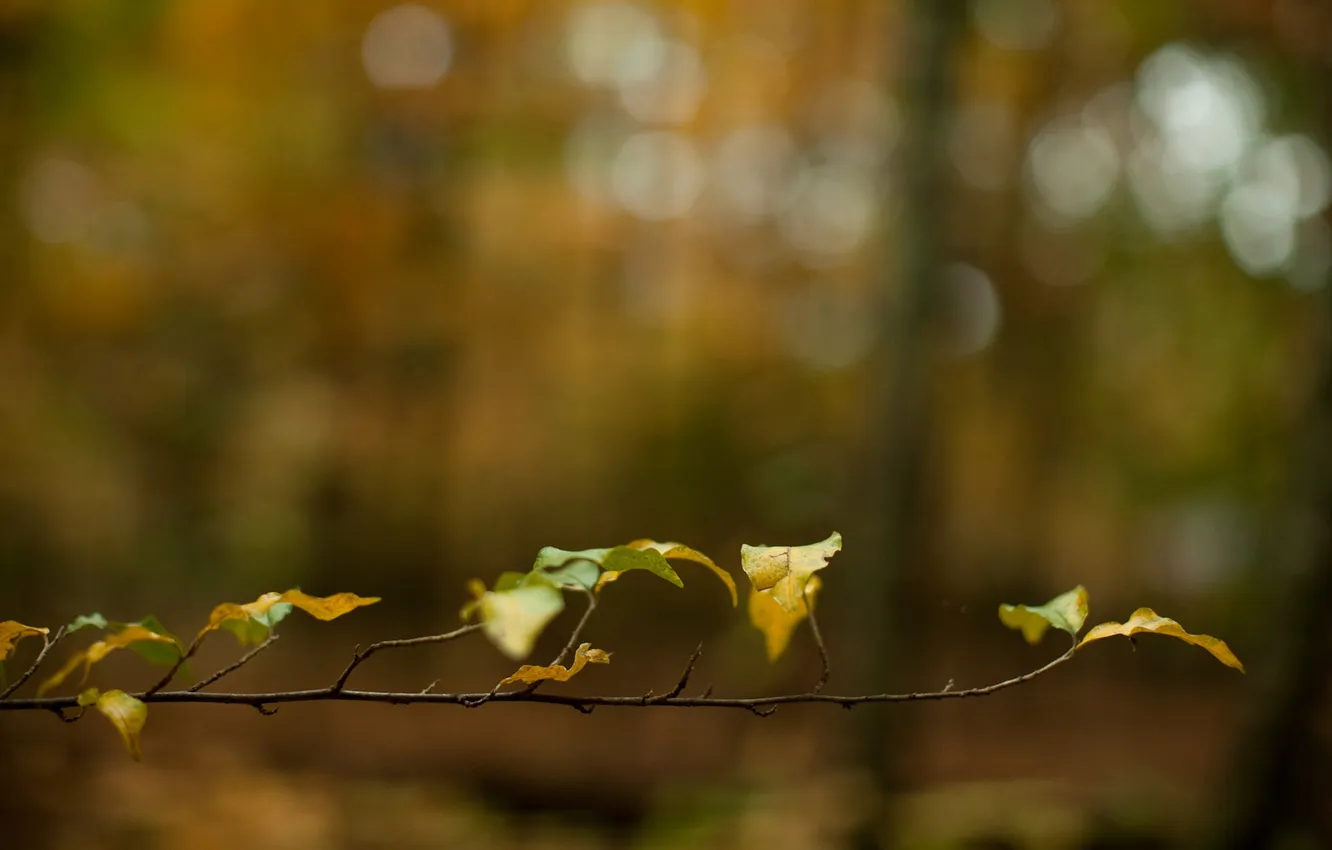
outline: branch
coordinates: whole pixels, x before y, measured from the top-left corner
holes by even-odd
[[[32,664],[22,675],[0,694],[0,700],[4,700],[17,691],[38,669],[51,649],[63,639],[66,634],[66,629],[62,626],[56,632],[53,637],[48,638],[43,634],[44,645]]]
[[[203,638],[209,632],[200,632],[191,643],[186,651],[182,653],[173,665],[162,678],[145,693],[150,694],[159,692],[169,684],[180,669],[197,651]]]
[[[808,614],[808,619],[815,642],[822,664],[822,674],[811,691],[816,694],[822,691],[830,677],[831,670],[829,657],[815,613],[815,607],[807,589],[804,595]]]
[[[353,658],[331,688],[332,692],[337,693],[342,691],[347,681],[355,669],[368,658],[381,650],[403,648],[445,642],[461,637],[481,629],[483,624],[478,623],[463,626],[450,632],[441,634],[405,639],[381,641],[370,645],[363,650],[358,646],[354,651]]]
[[[584,712],[598,706],[638,707],[659,706],[678,708],[724,708],[741,709],[765,716],[780,705],[819,703],[838,705],[848,708],[864,704],[895,703],[960,699],[985,696],[1031,681],[1073,658],[1077,647],[1070,647],[1065,653],[1036,670],[993,684],[961,690],[946,689],[937,691],[893,694],[833,695],[814,692],[747,698],[726,698],[707,695],[691,697],[674,693],[650,699],[639,696],[583,696],[540,693],[526,690],[492,693],[391,692],[347,690],[336,684],[324,688],[262,693],[220,693],[197,691],[146,692],[132,695],[147,703],[199,703],[248,705],[269,714],[272,710],[267,706],[297,702],[344,701],[380,703],[400,705],[423,703],[475,706],[485,702],[539,703],[569,706]],[[58,712],[77,707],[77,696],[13,699],[0,702],[0,711],[39,710]],[[440,642],[446,635],[402,641],[384,642],[387,646]]]
[[[196,692],[239,669],[264,650],[279,638],[275,632],[271,632],[268,638],[248,652],[232,664],[219,670],[210,676],[187,689],[190,692]]]

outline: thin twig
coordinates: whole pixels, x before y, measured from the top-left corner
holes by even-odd
[[[816,616],[813,600],[806,590],[805,600],[809,623],[822,664],[822,674],[812,689],[812,693],[820,693],[830,678],[831,669],[829,657]]]
[[[562,664],[566,658],[577,646],[583,630],[597,606],[597,595],[591,591],[584,589],[583,591],[587,598],[588,604],[582,616],[571,633],[569,638],[562,650],[548,666],[553,666]],[[527,693],[533,693],[540,687],[541,681],[539,680],[528,685],[522,692]],[[492,690],[492,696],[496,692]]]
[[[812,692],[748,698],[724,698],[707,695],[692,697],[679,695],[658,701],[645,702],[641,696],[583,696],[512,691],[495,693],[452,693],[384,692],[337,689],[333,686],[315,689],[264,693],[221,693],[201,691],[177,691],[133,694],[143,702],[231,704],[249,705],[269,712],[268,705],[296,702],[345,701],[410,704],[414,703],[474,705],[480,701],[553,704],[581,708],[600,706],[641,707],[645,705],[678,708],[728,708],[752,711],[781,705],[822,703],[850,707],[855,705],[960,699],[986,696],[1027,682],[1050,671],[1073,658],[1077,647],[1070,647],[1066,652],[1036,670],[992,684],[968,689],[891,694],[835,695]],[[57,711],[77,708],[77,696],[11,699],[0,702],[0,711],[33,710]]]
[[[19,689],[38,669],[52,648],[63,639],[66,634],[66,628],[62,625],[51,638],[43,635],[44,643],[43,647],[31,665],[22,675],[0,694],[0,700],[4,700]]]
[[[278,639],[279,635],[273,631],[264,641],[252,649],[231,665],[219,670],[207,678],[195,684],[187,689],[188,692],[196,692],[237,670],[246,664]]]
[[[180,669],[197,651],[207,631],[202,631],[193,640],[186,651],[185,650],[163,677],[145,693],[152,694],[159,692],[169,684]]]
[[[334,693],[340,692],[355,669],[368,658],[381,650],[403,648],[445,642],[467,635],[482,628],[482,623],[466,625],[447,633],[413,638],[381,641],[370,645],[364,649],[358,647],[354,652],[352,660],[344,670],[331,688]]]
[[[690,657],[676,684],[671,691],[659,696],[652,696],[652,691],[648,692],[647,699],[652,703],[661,702],[679,696],[687,685],[694,668],[702,652],[703,644],[700,643]]]

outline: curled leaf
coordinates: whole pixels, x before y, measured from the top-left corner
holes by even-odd
[[[32,627],[11,620],[0,622],[0,660],[7,658],[17,643],[27,637],[45,635],[49,633],[49,629],[44,627]]]
[[[86,649],[73,655],[62,668],[42,682],[38,689],[39,696],[58,686],[81,665],[83,666],[83,679],[86,680],[92,665],[98,662],[117,649],[131,647],[140,642],[150,642],[170,645],[177,659],[181,650],[176,640],[172,636],[158,633],[136,624],[130,624],[102,640],[93,643]]]
[[[591,644],[584,642],[578,647],[572,665],[567,668],[562,665],[541,666],[531,665],[524,665],[512,675],[502,680],[499,685],[518,683],[532,684],[543,681],[551,681],[566,682],[579,672],[589,663],[606,664],[610,662],[610,654],[602,650],[591,648]]]
[[[95,704],[98,711],[110,721],[122,738],[132,758],[136,761],[141,761],[140,735],[146,721],[147,707],[145,703],[121,690],[111,690],[96,696]],[[84,704],[82,695],[79,704]]]
[[[756,591],[767,593],[788,613],[795,614],[801,606],[807,584],[814,573],[825,568],[829,559],[843,548],[840,533],[833,532],[825,541],[803,546],[781,546],[775,547],[742,545],[741,554],[742,567]]]
[[[808,616],[807,599],[812,602],[821,586],[818,576],[812,576],[806,584],[805,593],[794,612],[788,611],[776,602],[769,593],[751,589],[748,602],[748,611],[751,623],[763,633],[769,661],[775,661],[785,652],[795,628]]]
[[[1147,607],[1136,609],[1126,623],[1110,622],[1102,623],[1092,628],[1078,645],[1079,649],[1091,642],[1114,636],[1130,637],[1135,634],[1148,633],[1167,635],[1205,649],[1226,666],[1245,672],[1244,666],[1224,641],[1209,635],[1197,635],[1189,633],[1176,621],[1159,615],[1151,609]]]
[[[1000,604],[999,617],[1002,623],[1009,628],[1020,630],[1028,644],[1037,644],[1051,625],[1074,636],[1080,631],[1088,614],[1088,593],[1081,585],[1039,606]]]
[[[89,627],[101,629],[106,629],[110,626],[104,616],[95,612],[91,614],[80,615],[75,618],[66,628],[67,635]]]
[[[272,630],[295,606],[323,621],[332,620],[359,607],[376,603],[381,600],[377,597],[362,597],[349,593],[340,593],[327,597],[314,597],[294,589],[282,593],[272,592],[264,594],[253,602],[244,604],[224,603],[213,608],[208,624],[199,632],[198,639],[214,630],[224,627],[233,632],[243,646],[264,641]]]
[[[733,607],[738,605],[738,595],[735,582],[730,573],[721,568],[706,555],[680,543],[664,542],[642,539],[627,544],[629,548],[641,550],[653,550],[658,552],[666,559],[679,559],[692,561],[703,565],[712,571],[726,586],[732,599]]]
[[[683,587],[682,581],[660,552],[653,548],[637,547],[633,543],[621,546],[580,550],[565,550],[550,546],[540,549],[533,570],[549,572],[553,568],[584,562],[594,564],[604,570],[596,586],[616,580],[622,573],[633,570],[645,570],[678,587]],[[639,543],[651,543],[651,541],[635,541]]]
[[[479,613],[485,634],[504,654],[515,659],[525,658],[530,653],[537,638],[544,628],[565,606],[562,592],[535,570],[525,578],[521,584],[502,590],[484,591],[477,599],[470,613]]]

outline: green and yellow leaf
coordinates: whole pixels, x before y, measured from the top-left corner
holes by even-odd
[[[805,594],[794,612],[789,612],[775,601],[769,593],[751,589],[748,602],[748,610],[751,623],[763,633],[769,661],[775,661],[785,652],[795,628],[809,615],[806,599],[812,602],[821,586],[818,576],[812,576],[806,584]]]
[[[1226,666],[1245,672],[1245,667],[1224,641],[1209,635],[1197,635],[1188,633],[1176,620],[1159,616],[1151,608],[1138,608],[1125,623],[1111,622],[1102,623],[1092,628],[1078,645],[1079,649],[1091,642],[1114,636],[1130,637],[1136,634],[1145,633],[1167,635],[1205,649]]]
[[[120,735],[133,759],[137,761],[141,761],[140,735],[146,721],[147,707],[145,703],[121,690],[112,690],[99,694],[95,688],[90,688],[79,696],[79,705],[95,705],[97,710],[108,719]]]
[[[325,597],[314,597],[295,589],[281,593],[273,592],[263,594],[253,602],[244,604],[224,603],[213,608],[208,624],[199,632],[198,639],[210,632],[224,627],[233,632],[243,646],[264,641],[273,628],[295,607],[305,611],[320,620],[327,621],[337,618],[359,607],[374,604],[381,600],[377,597],[362,597],[349,593],[340,593]]]
[[[779,546],[775,547],[742,545],[741,556],[742,567],[756,591],[766,593],[789,614],[795,614],[802,607],[806,586],[814,573],[825,568],[829,559],[843,548],[840,533],[833,532],[825,541],[803,546]]]
[[[179,658],[179,645],[173,637],[155,632],[136,624],[131,624],[102,640],[93,643],[86,649],[73,655],[61,669],[41,683],[38,690],[39,697],[63,683],[79,666],[83,667],[82,679],[86,680],[92,665],[102,660],[114,650],[131,646],[139,642],[151,642],[170,645]]]
[[[652,550],[658,552],[666,559],[679,559],[692,561],[701,564],[709,569],[721,580],[728,590],[734,607],[738,605],[738,594],[735,582],[730,573],[720,567],[708,556],[692,548],[679,543],[669,542],[661,542],[645,539],[640,539],[627,544],[629,548],[640,550]]]
[[[468,584],[476,599],[464,607],[462,614],[465,620],[478,614],[487,638],[506,655],[514,659],[524,659],[531,651],[540,632],[564,607],[563,593],[538,571],[533,571],[515,585],[501,577],[504,589],[486,591],[480,580],[473,580]]]
[[[0,660],[7,658],[13,650],[17,643],[26,637],[41,636],[49,633],[49,629],[44,627],[32,627],[11,620],[0,622]]]
[[[1004,625],[1012,629],[1020,630],[1028,644],[1037,644],[1051,625],[1076,637],[1081,629],[1088,614],[1088,593],[1081,585],[1039,606],[1000,604],[999,609],[999,618]]]
[[[583,643],[577,648],[572,666],[555,665],[547,666],[525,665],[513,674],[500,682],[499,686],[515,683],[525,683],[532,684],[543,681],[566,682],[579,672],[589,663],[606,664],[610,663],[610,654],[602,650],[591,648],[590,643]]]
[[[85,628],[90,628],[107,629],[109,624],[105,617],[99,613],[95,612],[91,614],[79,615],[66,627],[66,635],[71,634]]]

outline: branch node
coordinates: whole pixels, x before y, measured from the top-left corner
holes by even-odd
[[[58,707],[50,709],[63,723],[73,723],[79,720],[84,714],[87,708],[80,706],[76,712],[72,714],[67,714],[64,707]]]
[[[763,706],[752,705],[747,706],[756,716],[763,717],[768,717],[777,712],[779,706],[775,705]]]
[[[573,703],[571,706],[584,715],[591,715],[594,711],[596,706],[595,705],[580,703]]]
[[[256,703],[252,705],[261,715],[268,716],[272,716],[278,713],[280,706],[269,707],[262,703]]]

